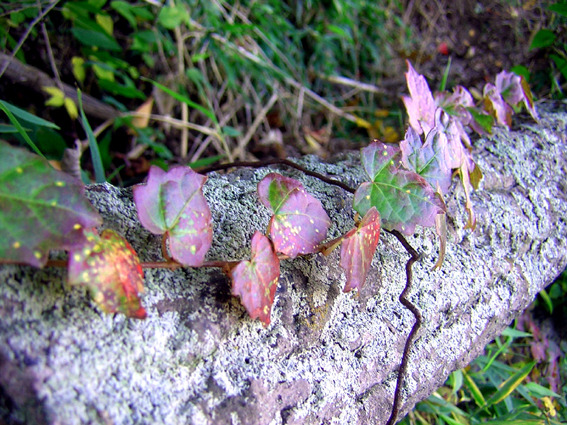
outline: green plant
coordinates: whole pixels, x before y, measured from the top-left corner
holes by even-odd
[[[565,32],[565,26],[567,23],[567,3],[562,0],[549,5],[547,9],[551,12],[550,18],[546,25],[534,35],[530,45],[530,50],[540,49],[548,58],[549,67],[545,72],[543,79],[547,80],[551,87],[551,96],[558,98],[565,98],[564,88],[567,77],[567,36]],[[529,71],[524,67],[519,68],[529,77]]]
[[[433,97],[424,78],[408,63],[407,81],[411,96],[404,98],[411,126],[399,147],[375,141],[361,151],[361,162],[369,178],[355,190],[340,182],[309,171],[287,160],[277,162],[300,169],[307,174],[343,188],[354,195],[353,208],[359,215],[352,230],[331,241],[324,242],[330,221],[320,202],[306,191],[299,181],[274,173],[268,174],[258,183],[258,197],[273,214],[264,237],[259,231],[252,238],[252,260],[206,262],[205,257],[212,243],[211,212],[202,191],[207,178],[188,167],[175,167],[166,172],[155,166],[150,169],[147,183],[133,187],[134,200],[141,224],[152,233],[163,235],[162,250],[165,262],[142,264],[126,240],[113,232],[105,230],[100,234],[94,229],[102,220],[82,195],[82,188],[70,177],[52,169],[50,165],[31,153],[0,142],[1,221],[11,224],[0,230],[0,260],[8,263],[21,262],[35,266],[65,264],[47,261],[49,250],[68,249],[69,284],[89,287],[96,303],[106,312],[120,312],[135,318],[144,318],[146,314],[138,295],[143,289],[143,267],[220,267],[232,278],[232,294],[238,295],[250,315],[268,325],[278,279],[280,260],[321,252],[327,254],[341,244],[341,265],[348,276],[344,292],[363,287],[382,229],[396,236],[411,256],[408,262],[406,287],[400,296],[400,302],[412,311],[416,320],[406,343],[406,353],[421,322],[419,311],[405,297],[411,286],[411,266],[419,257],[402,235],[412,234],[416,225],[436,226],[441,239],[439,267],[443,256],[444,237],[443,226],[445,208],[443,197],[448,188],[453,169],[458,170],[467,191],[476,166],[462,144],[470,141],[464,130],[465,126],[476,126],[471,110],[506,126],[513,107],[523,102],[533,116],[537,118],[528,88],[519,77],[503,72],[496,77],[496,85],[486,84],[484,104],[479,107],[472,106],[465,88],[458,87],[453,94],[441,93]],[[407,354],[404,353],[390,424],[396,419]],[[208,170],[237,166],[261,166],[267,163],[232,163]],[[467,206],[470,228],[475,225],[471,202]],[[90,140],[92,135],[79,102],[84,126]],[[44,217],[50,218],[47,226]]]

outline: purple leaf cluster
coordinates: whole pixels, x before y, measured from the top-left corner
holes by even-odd
[[[476,221],[470,197],[471,190],[477,186],[482,174],[472,158],[470,139],[466,128],[473,130],[480,134],[490,132],[494,124],[510,127],[513,110],[523,104],[534,119],[538,119],[530,90],[523,77],[504,71],[497,75],[495,84],[489,83],[484,86],[482,103],[476,107],[472,96],[466,88],[457,85],[451,94],[445,91],[432,94],[423,76],[417,73],[408,61],[407,84],[410,95],[402,97],[409,116],[410,127],[400,145],[403,167],[420,175],[442,196],[448,189],[453,169],[457,170],[462,182],[466,198],[466,208],[468,215],[467,227],[474,228]]]

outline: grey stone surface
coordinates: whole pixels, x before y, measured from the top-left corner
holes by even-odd
[[[65,286],[65,272],[54,269],[36,270],[28,267],[2,266],[0,272],[0,416],[5,423],[66,424],[383,424],[389,416],[401,353],[414,316],[397,301],[405,282],[404,269],[408,256],[394,237],[383,234],[369,279],[360,294],[340,292],[345,283],[336,252],[327,258],[317,255],[284,262],[272,315],[272,324],[267,328],[249,319],[237,299],[230,296],[229,280],[216,269],[147,270],[143,301],[149,316],[144,322],[99,312],[84,290]],[[567,206],[567,153],[565,104],[540,105],[541,124],[518,120],[512,132],[497,130],[493,136],[476,142],[475,155],[486,176],[481,188],[472,195],[479,222],[475,233],[464,229],[463,191],[455,184],[449,199],[449,247],[443,269],[432,271],[439,247],[432,231],[420,228],[407,240],[425,256],[414,268],[415,283],[410,298],[423,314],[424,322],[412,351],[403,397],[403,414],[442,384],[450,372],[467,364],[532,301],[538,291],[551,282],[566,266]],[[255,229],[265,230],[270,215],[255,197],[255,185],[269,169],[245,170],[226,175],[212,174],[204,189],[213,213],[215,237],[208,259],[241,259],[249,256],[249,240]],[[159,239],[140,228],[132,203],[131,191],[100,184],[89,188],[88,195],[105,218],[104,227],[115,229],[128,239],[144,261],[159,260]],[[352,226],[351,196],[340,189],[288,170],[282,173],[299,179],[321,201],[334,223],[329,236],[334,237]],[[303,165],[355,186],[362,178],[357,155],[346,155],[336,163],[325,164],[310,156],[302,160]]]

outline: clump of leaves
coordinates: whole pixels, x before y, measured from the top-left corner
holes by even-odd
[[[534,119],[538,120],[531,92],[524,78],[504,70],[496,76],[495,84],[487,83],[483,89],[484,96],[480,104],[475,106],[472,96],[468,90],[461,86],[455,87],[452,94],[446,91],[438,92],[433,95],[424,77],[416,72],[408,61],[407,83],[410,95],[402,97],[409,117],[410,128],[400,145],[403,157],[401,164],[426,178],[441,197],[448,188],[452,170],[457,170],[462,182],[466,198],[466,209],[469,217],[467,227],[474,229],[476,221],[470,197],[471,191],[478,186],[482,173],[472,157],[471,141],[467,129],[482,134],[491,132],[494,124],[510,128],[512,113],[523,104]],[[425,141],[421,142],[421,135],[425,136]]]

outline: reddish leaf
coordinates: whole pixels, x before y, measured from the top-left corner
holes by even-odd
[[[405,75],[410,96],[403,96],[402,99],[405,105],[409,118],[410,124],[418,134],[427,134],[434,125],[434,120],[436,105],[428,85],[424,77],[416,72],[409,61],[407,61],[408,71]]]
[[[258,183],[258,192],[261,202],[274,213],[269,226],[269,233],[277,252],[281,252],[293,258],[301,254],[314,253],[319,243],[325,239],[331,221],[319,201],[306,192],[299,181],[274,173],[270,173]]]
[[[267,237],[256,231],[252,238],[251,247],[251,261],[242,261],[231,271],[232,285],[232,294],[241,298],[241,301],[252,319],[258,318],[263,322],[265,326],[269,325],[271,309],[275,296],[276,289],[280,273],[280,263],[278,258],[274,251],[272,244]]]
[[[341,248],[340,265],[345,270],[346,276],[346,283],[343,291],[348,292],[354,289],[360,290],[366,280],[371,264],[372,259],[376,250],[378,244],[380,233],[380,215],[374,206],[368,210],[357,228],[353,229],[346,234],[342,242]]]
[[[207,178],[198,174],[188,167],[175,167],[166,172],[153,165],[150,170],[147,183],[134,187],[133,193],[140,221],[149,231],[155,234],[166,234],[169,242],[169,248],[173,259],[186,266],[200,266],[204,261],[205,256],[212,243],[212,227],[210,210],[202,191],[203,186]]]
[[[362,150],[362,163],[371,180],[360,185],[354,196],[353,208],[360,214],[364,216],[373,205],[381,215],[383,228],[396,229],[406,234],[412,234],[417,224],[428,227],[435,225],[435,216],[444,211],[443,204],[427,181],[414,172],[398,169],[400,151],[397,146],[385,145],[377,141],[375,141]]]
[[[87,286],[94,300],[104,312],[109,313],[120,312],[131,318],[145,319],[146,311],[141,305],[138,294],[143,292],[143,272],[137,254],[126,240],[112,230],[104,230],[100,236],[93,230],[84,230],[87,241],[82,247],[78,247],[69,252],[69,261],[68,272],[69,284]]]
[[[65,173],[57,171],[45,160],[23,149],[15,148],[0,140],[0,259],[22,262],[38,267],[44,266],[50,249],[71,249],[74,245],[84,243],[83,229],[100,225],[103,221],[84,195],[84,188],[81,182]]]

